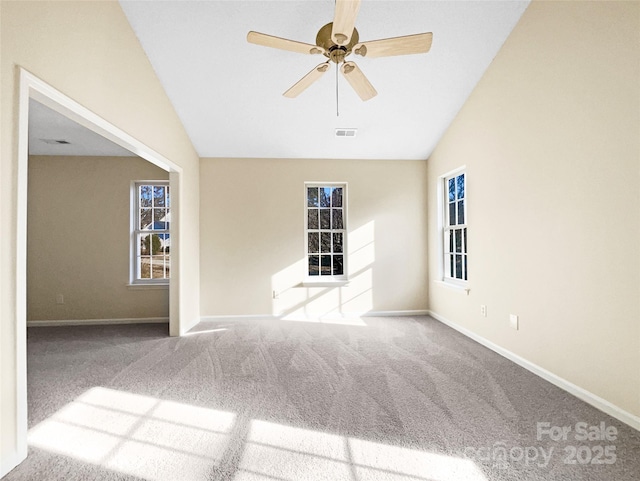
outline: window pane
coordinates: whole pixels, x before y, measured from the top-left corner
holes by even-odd
[[[448,180],[448,195],[449,201],[454,201],[455,199],[455,180],[456,179],[452,178]]]
[[[460,200],[459,202],[458,200],[458,215],[457,224],[463,224],[465,223],[464,200]]]
[[[331,205],[331,188],[329,187],[322,187],[319,189],[320,193],[320,207],[330,207]]]
[[[450,230],[448,230],[446,236],[447,234],[448,240],[448,244],[449,248],[447,252],[453,252],[454,249],[453,244],[453,232]]]
[[[160,252],[167,254],[170,252],[170,234],[159,234],[157,235],[160,241],[161,245]]]
[[[160,279],[164,278],[164,271],[165,257],[161,255],[153,255],[152,258],[152,272],[151,274],[153,279]]]
[[[154,204],[155,207],[164,207],[165,205],[165,187],[163,186],[153,186],[153,190]]]
[[[332,194],[332,206],[335,207],[342,207],[342,190],[344,189],[337,187],[339,188],[334,188]]]
[[[331,233],[329,232],[321,232],[321,252],[331,252]]]
[[[149,255],[150,253],[150,235],[146,234],[144,235],[140,235],[139,250],[139,254],[144,256],[145,255]]]
[[[152,209],[148,208],[143,208],[145,209],[141,209],[140,214],[140,227],[139,225],[140,230],[150,230],[152,227]]]
[[[455,202],[449,204],[449,225],[456,225],[455,204],[456,206]]]
[[[143,235],[141,244],[141,254],[146,255],[150,254],[152,255],[156,255],[162,252],[162,243],[159,235],[155,234],[150,235]]]
[[[342,209],[332,209],[332,213],[333,219],[332,228],[335,229],[343,229],[343,213]]]
[[[467,257],[465,254],[464,259],[464,280],[468,280],[467,271]]]
[[[463,247],[463,252],[466,253],[467,253],[467,228],[463,229],[464,242]]]
[[[311,253],[318,253],[319,251],[319,236],[317,232],[312,232],[308,233],[308,252]]]
[[[330,229],[331,227],[330,219],[331,213],[331,209],[320,209],[320,228],[323,229]]]
[[[454,277],[454,255],[450,255],[450,264],[449,275],[450,277]]]
[[[308,188],[307,189],[307,206],[310,207],[318,207],[318,188],[314,187],[310,187]]]
[[[140,266],[140,279],[150,279],[151,277],[151,273],[150,268],[151,258],[147,256],[144,256],[139,258]]]
[[[344,274],[343,261],[343,256],[341,255],[337,255],[333,256],[333,275],[342,275]]]
[[[455,252],[461,252],[462,250],[462,230],[460,229],[456,229],[455,232]]]
[[[152,189],[150,185],[142,185],[139,187],[140,191],[140,207],[152,207]]]
[[[462,199],[464,198],[465,188],[465,176],[466,175],[462,174],[456,178],[457,186],[457,197],[458,199]]]
[[[165,187],[166,199],[166,207],[170,207],[170,195],[169,191],[170,187],[168,186]]]
[[[167,209],[154,209],[154,215],[153,230],[164,230],[168,229],[167,214]]]
[[[321,275],[331,275],[331,255],[322,255],[321,258]]]
[[[308,212],[308,229],[319,229],[318,210],[319,209],[309,209]]]
[[[456,267],[455,278],[460,279],[462,279],[462,255],[456,255]]]
[[[343,234],[341,233],[333,233],[333,252],[338,253],[342,253],[343,251]]]
[[[313,256],[309,256],[309,275],[311,276],[315,276],[319,275],[319,256],[315,255],[311,255]]]

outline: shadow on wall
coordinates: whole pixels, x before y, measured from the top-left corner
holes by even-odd
[[[373,309],[373,270],[375,262],[374,221],[371,221],[348,234],[347,244],[348,254],[347,260],[348,284],[337,287],[311,287],[302,285],[301,278],[307,270],[306,257],[299,260],[272,276],[271,281],[273,294],[272,307],[272,315],[285,320],[299,320],[311,318],[321,321],[339,320],[347,316],[357,317]]]

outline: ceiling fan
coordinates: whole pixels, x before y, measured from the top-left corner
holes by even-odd
[[[364,42],[359,42],[359,32],[354,28],[356,18],[360,5],[360,0],[336,0],[333,22],[324,25],[317,33],[315,45],[300,42],[252,31],[246,36],[249,43],[305,54],[321,54],[329,59],[318,65],[283,94],[286,97],[295,98],[329,70],[331,62],[341,66],[340,71],[363,101],[373,98],[378,93],[355,62],[345,60],[352,53],[369,58],[411,54],[426,53],[430,50],[433,36],[431,32]]]

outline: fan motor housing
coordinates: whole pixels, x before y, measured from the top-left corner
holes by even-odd
[[[325,49],[327,53],[324,55],[337,64],[343,62],[345,57],[351,53],[353,46],[357,44],[359,40],[359,35],[356,28],[354,28],[350,41],[347,45],[340,46],[333,42],[331,37],[333,26],[333,22],[330,22],[322,27],[318,32],[316,39],[316,45]]]

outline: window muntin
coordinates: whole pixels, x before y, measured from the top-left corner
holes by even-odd
[[[445,216],[443,229],[444,239],[444,280],[468,281],[467,229],[466,195],[466,175],[464,171],[460,171],[444,178],[444,196]]]
[[[306,267],[307,277],[313,280],[341,280],[346,279],[346,184],[314,184],[306,183],[305,188],[306,226],[306,244],[307,260]]]
[[[137,182],[135,186],[135,201],[133,247],[133,281],[140,283],[166,283],[170,277],[170,224],[171,220],[170,189],[168,182]]]

